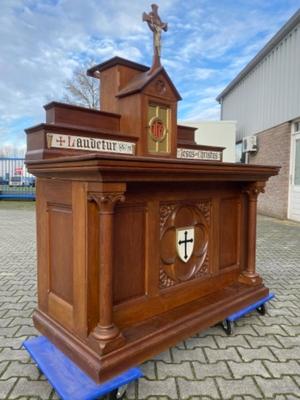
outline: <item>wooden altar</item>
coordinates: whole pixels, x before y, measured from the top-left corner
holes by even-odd
[[[231,313],[269,294],[255,268],[256,218],[257,197],[269,177],[278,173],[278,167],[222,163],[222,148],[197,145],[194,140],[194,129],[177,125],[177,103],[181,98],[167,73],[160,63],[160,39],[154,31],[154,57],[152,68],[117,57],[89,69],[88,75],[101,79],[101,111],[54,102],[46,105],[46,123],[27,129],[27,164],[29,171],[37,177],[38,307],[33,316],[35,326],[97,382],[105,380],[155,355],[181,340],[222,320]],[[154,8],[150,14],[144,14],[144,20],[166,31],[166,24],[153,20],[158,10]]]

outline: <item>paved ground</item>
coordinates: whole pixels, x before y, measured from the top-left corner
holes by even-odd
[[[267,315],[263,317],[255,313],[238,321],[235,336],[227,337],[219,327],[212,328],[179,344],[143,366],[146,377],[128,389],[128,399],[208,399],[235,400],[268,399],[285,400],[300,399],[300,243],[300,224],[279,221],[267,218],[260,218],[258,233],[258,266],[264,277],[267,284],[277,295],[277,299],[270,304]],[[32,363],[27,354],[21,347],[24,339],[36,334],[32,326],[31,315],[36,303],[36,293],[34,212],[32,207],[15,208],[0,202],[0,399],[57,399],[54,392]]]

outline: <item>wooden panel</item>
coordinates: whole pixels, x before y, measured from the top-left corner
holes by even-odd
[[[91,332],[92,330],[97,324],[99,317],[99,295],[98,297],[99,289],[99,222],[98,224],[99,218],[98,213],[97,206],[95,202],[88,202],[88,211],[87,215],[88,223],[88,255],[87,253],[88,260],[87,283],[88,281],[87,290],[88,295],[87,302],[87,310],[88,332]]]
[[[87,328],[86,323],[87,317],[86,312],[87,295],[86,297],[87,267],[87,243],[86,239],[87,229],[87,201],[86,188],[87,184],[83,182],[72,182],[73,222],[73,272],[74,276],[73,283],[73,291],[74,299],[73,297],[74,311],[74,322],[77,333],[84,337],[87,337]]]
[[[64,325],[69,329],[73,329],[74,325],[73,315],[74,315],[73,311],[73,307],[67,302],[60,297],[55,295],[54,293],[50,293],[49,296],[48,300],[49,314],[55,319],[59,322]]]
[[[238,262],[238,232],[239,210],[239,204],[237,198],[227,198],[221,199],[220,206],[220,262],[220,269],[221,269],[236,265]]]
[[[49,232],[50,264],[50,290],[69,303],[72,304],[73,300],[73,260],[72,219],[72,212],[70,207],[62,204],[52,204],[48,204]]]
[[[146,208],[144,204],[133,204],[116,208],[115,216],[114,235],[114,241],[116,248],[114,255],[113,292],[114,300],[114,304],[131,299],[138,296],[142,296],[145,292],[145,225]]]
[[[97,128],[114,130],[119,131],[120,125],[120,117],[119,115],[96,110],[73,105],[55,102],[52,102],[44,107],[46,111],[46,122],[52,124],[67,124],[80,126],[84,126],[92,128]]]

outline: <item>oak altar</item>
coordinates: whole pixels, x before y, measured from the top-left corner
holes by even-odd
[[[230,314],[266,296],[269,292],[255,268],[256,226],[256,212],[257,198],[269,177],[278,173],[278,167],[222,163],[222,148],[197,145],[194,140],[194,129],[177,125],[177,103],[181,98],[160,60],[160,33],[168,27],[158,16],[156,6],[142,16],[153,32],[154,57],[151,68],[116,56],[88,70],[89,75],[101,80],[100,92],[101,111],[55,102],[46,105],[46,123],[27,129],[27,167],[36,178],[38,282],[38,307],[33,316],[35,326],[97,382],[104,381],[170,347],[179,341],[222,320]]]

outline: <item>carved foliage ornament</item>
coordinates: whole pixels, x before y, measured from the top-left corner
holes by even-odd
[[[121,192],[102,192],[104,193],[98,192],[91,192],[90,194],[89,192],[88,200],[96,203],[98,207],[99,211],[112,211],[116,203],[125,201],[125,197],[123,193]]]

